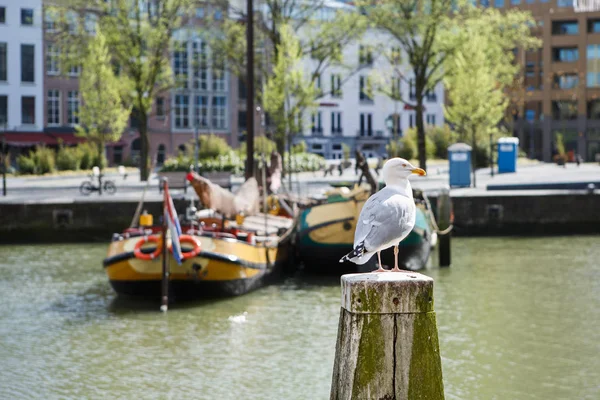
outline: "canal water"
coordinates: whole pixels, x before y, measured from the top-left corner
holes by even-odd
[[[158,311],[158,305],[116,299],[100,266],[107,246],[93,245],[0,246],[0,399],[136,399],[327,399],[329,395],[340,302],[339,278],[296,277],[238,298],[176,305],[165,316]],[[600,236],[545,238],[460,238],[453,241],[453,266],[447,270],[432,267],[424,272],[435,279],[435,308],[437,313],[446,399],[600,399]]]

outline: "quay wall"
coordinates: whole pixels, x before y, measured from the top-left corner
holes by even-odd
[[[454,225],[454,236],[528,235],[600,233],[600,195],[579,193],[519,195],[490,195],[466,197],[453,197]],[[75,242],[109,242],[113,233],[122,231],[129,225],[137,207],[137,202],[117,201],[104,202],[96,201],[84,202],[17,204],[0,203],[0,243]],[[146,202],[143,208],[154,215],[156,223],[161,213],[161,202]],[[184,214],[188,203],[178,199],[174,200],[178,213]],[[432,204],[436,204],[436,198],[431,196]]]

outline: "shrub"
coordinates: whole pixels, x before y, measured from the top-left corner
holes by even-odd
[[[324,158],[317,154],[309,153],[303,152],[305,153],[300,153],[292,154],[291,161],[289,158],[289,154],[286,154],[286,158],[291,162],[291,166],[287,165],[293,173],[311,171],[316,171],[320,170],[324,168],[326,164]]]
[[[292,146],[292,153],[294,154],[299,153],[303,153],[307,152],[307,146],[305,141],[301,141],[296,144]]]
[[[61,147],[58,152],[56,158],[56,165],[57,169],[62,171],[67,170],[79,170],[81,163],[81,150],[77,147]]]
[[[87,143],[82,143],[77,146],[80,153],[81,158],[80,163],[80,168],[84,170],[91,170],[93,166],[97,165],[100,158],[98,151],[97,146],[89,142],[85,142]]]
[[[416,128],[412,128],[407,130],[406,134],[404,136],[401,140],[405,139],[410,139],[411,142],[414,143],[414,154],[413,158],[418,158],[418,145],[417,132]],[[436,154],[436,144],[431,138],[426,136],[426,155],[428,159],[434,158]],[[408,160],[409,158],[404,157],[400,156]]]
[[[436,126],[431,127],[427,129],[426,134],[428,138],[428,142],[432,142],[435,146],[434,156],[437,158],[446,159],[448,158],[447,148],[456,140],[455,135],[447,124],[442,127]],[[427,152],[429,155],[429,148]]]
[[[216,135],[211,134],[209,135],[203,135],[199,137],[199,146],[198,155],[199,159],[214,158],[229,153],[231,149],[226,140]],[[193,150],[191,153],[193,154]]]
[[[17,159],[17,165],[20,173],[23,174],[35,174],[36,172],[36,165],[34,160],[33,157],[25,155],[19,155]]]
[[[254,151],[255,155],[259,155],[262,153],[267,156],[277,149],[275,142],[271,140],[264,136],[259,136],[254,138]],[[240,147],[239,154],[243,157],[245,156],[247,147],[246,142],[243,142]]]
[[[36,167],[36,174],[43,174],[55,171],[55,153],[52,149],[40,146],[34,151],[33,155]]]
[[[350,148],[346,143],[342,143],[342,147],[343,157],[344,160],[348,160],[350,157]]]
[[[190,171],[190,167],[192,166],[193,162],[190,157],[188,157],[181,153],[176,157],[167,158],[164,163],[160,170],[162,172]]]
[[[396,157],[400,157],[409,160],[416,158],[417,154],[417,145],[415,141],[409,136],[404,137],[399,139],[391,142],[386,146],[387,153],[390,158]]]

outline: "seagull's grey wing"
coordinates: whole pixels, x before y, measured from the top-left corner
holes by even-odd
[[[357,220],[354,239],[354,247],[363,242],[373,227],[378,225],[381,223],[376,220],[376,210],[383,202],[387,197],[384,192],[385,188],[368,198],[368,199],[365,203]]]
[[[363,237],[365,249],[369,251],[375,251],[384,249],[403,240],[410,232],[413,229],[416,215],[414,201],[411,199],[401,195],[393,194],[377,204],[368,214],[368,219],[358,222],[369,228],[368,233]]]

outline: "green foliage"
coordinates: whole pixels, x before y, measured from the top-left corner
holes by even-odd
[[[566,152],[564,142],[564,137],[562,133],[557,133],[555,134],[556,140],[556,148],[558,155],[563,156],[567,153]]]
[[[307,146],[306,142],[303,140],[292,146],[292,153],[295,154],[299,153],[303,153],[307,152]]]
[[[79,170],[81,165],[82,156],[81,155],[81,150],[77,147],[67,147],[61,146],[56,156],[56,165],[57,169],[61,171],[70,170]]]
[[[97,166],[100,159],[100,155],[97,147],[92,143],[86,142],[78,145],[78,149],[81,158],[80,163],[80,168],[84,170],[91,170],[95,166]]]
[[[441,159],[447,159],[448,155],[447,148],[452,144],[456,142],[456,135],[447,124],[442,127],[438,126],[432,126],[427,128],[426,134],[428,138],[428,143],[432,143],[435,148],[434,157]]]
[[[161,168],[159,172],[189,172],[193,164],[193,159],[180,152],[177,157],[171,157],[166,159]]]
[[[348,160],[350,157],[350,148],[346,143],[342,143],[342,147],[343,157],[344,160]]]
[[[20,155],[17,160],[17,164],[19,168],[19,172],[22,174],[46,174],[55,170],[55,154],[53,150],[40,145],[28,155]]]
[[[100,148],[104,148],[104,143],[118,141],[128,123],[131,107],[124,107],[122,96],[130,90],[127,78],[117,78],[114,74],[111,57],[108,50],[105,35],[98,29],[96,35],[89,43],[87,53],[83,60],[82,71],[79,81],[82,104],[78,113],[80,125],[76,127],[76,135],[90,139],[97,143]]]
[[[405,136],[401,138],[396,140],[391,140],[386,147],[387,153],[390,158],[397,157],[403,158],[407,160],[411,160],[415,158],[417,154],[417,145],[415,141],[411,136]]]
[[[208,159],[224,155],[229,153],[231,149],[226,140],[216,135],[211,134],[209,135],[201,135],[199,138],[199,152],[198,156],[200,160]],[[189,153],[193,154],[193,150]]]
[[[266,137],[262,136],[254,137],[254,151],[255,157],[259,157],[262,153],[266,156],[270,155],[274,151],[276,151],[276,143]],[[246,157],[247,146],[246,142],[243,142],[238,150],[241,157]]]
[[[311,172],[320,170],[324,168],[326,164],[324,158],[318,155],[311,153],[300,153],[292,154],[291,161],[288,154],[286,152],[286,157],[288,160],[291,168],[289,169],[294,173],[310,171]]]

